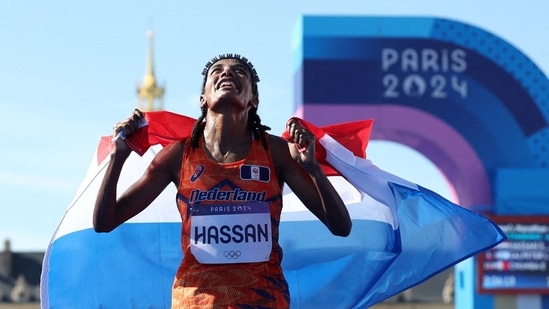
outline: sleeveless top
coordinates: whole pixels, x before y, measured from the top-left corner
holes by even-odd
[[[282,207],[282,192],[276,175],[269,145],[269,150],[265,150],[260,139],[253,139],[248,155],[242,160],[230,163],[220,163],[212,159],[207,153],[202,138],[197,149],[192,149],[189,138],[185,143],[181,174],[177,197],[177,205],[182,221],[181,243],[184,256],[176,274],[172,292],[172,308],[289,308],[289,289],[281,268],[282,250],[278,243],[278,229]],[[255,251],[264,251],[265,242],[271,246],[265,256],[254,256]],[[251,254],[248,260],[240,261],[247,253]],[[246,250],[248,245],[255,249]],[[268,143],[268,134],[264,134]],[[260,250],[256,250],[257,246],[261,246]]]

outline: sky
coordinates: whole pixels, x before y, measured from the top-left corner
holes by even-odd
[[[202,68],[209,59],[216,55],[229,52],[242,54],[253,62],[262,80],[259,84],[260,102],[259,112],[263,123],[271,126],[273,134],[281,133],[287,119],[293,115],[293,94],[291,32],[302,15],[367,16],[409,16],[446,18],[475,26],[506,40],[530,58],[546,75],[549,71],[549,47],[545,41],[549,34],[549,1],[543,0],[414,0],[353,1],[339,0],[218,1],[136,0],[55,1],[1,0],[0,5],[0,132],[4,146],[0,152],[0,242],[9,239],[13,251],[44,251],[84,177],[101,136],[110,135],[113,124],[129,115],[137,105],[136,88],[145,73],[148,43],[145,33],[149,30],[154,31],[155,74],[159,85],[165,87],[164,109],[194,117],[198,116]],[[429,188],[450,199],[448,185],[435,167],[415,151],[392,143],[373,141],[368,148],[368,157],[379,167]]]

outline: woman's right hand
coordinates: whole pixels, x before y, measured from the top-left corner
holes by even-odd
[[[144,120],[144,116],[143,112],[138,109],[134,109],[133,113],[127,118],[115,124],[113,128],[113,140],[115,147],[116,154],[117,153],[128,155],[131,153],[131,149],[125,141],[125,138],[137,130],[140,126],[140,125]]]

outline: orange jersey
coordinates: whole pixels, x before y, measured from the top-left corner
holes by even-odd
[[[261,141],[254,138],[246,158],[237,162],[224,164],[212,160],[205,150],[202,138],[197,149],[192,149],[188,140],[185,147],[177,199],[178,208],[183,222],[181,240],[184,257],[176,275],[172,293],[172,308],[288,308],[290,299],[288,286],[281,269],[282,251],[278,243],[278,229],[282,207],[282,193],[275,172],[270,150],[265,150]],[[245,257],[248,247],[253,248],[248,259],[258,262],[237,262]],[[258,251],[267,252],[264,258]],[[213,263],[208,262],[204,263],[204,259],[211,259]],[[209,255],[201,258],[201,254]]]

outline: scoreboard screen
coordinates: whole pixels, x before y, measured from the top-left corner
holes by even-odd
[[[478,288],[480,293],[518,293],[525,294],[529,293],[544,294],[549,294],[549,217],[539,216],[499,216],[490,218],[507,234],[508,239],[497,246],[480,254],[477,259],[478,263]]]

